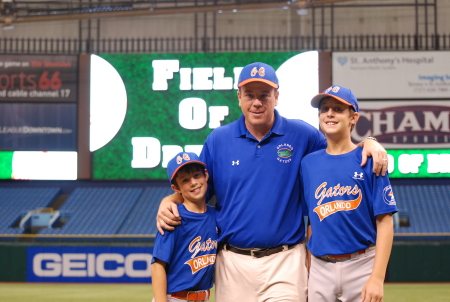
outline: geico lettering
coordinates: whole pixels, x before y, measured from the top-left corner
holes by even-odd
[[[61,275],[61,259],[62,259],[61,255],[54,253],[41,253],[34,256],[33,261],[33,271],[36,276],[43,277],[56,277]],[[44,263],[44,268],[42,267]]]
[[[150,271],[152,255],[148,254],[140,253],[129,254],[125,257],[124,255],[115,253],[105,253],[97,255],[90,253],[65,253],[61,255],[56,253],[39,253],[34,256],[33,261],[33,271],[36,276],[43,277],[94,277],[96,276],[108,278],[119,278],[125,275],[136,278],[143,278],[152,276]],[[146,262],[146,269],[134,269],[134,262]],[[107,262],[115,263],[114,268],[105,268]]]
[[[63,254],[62,261],[62,272],[63,276],[70,277],[86,277],[87,273],[86,268],[87,264],[85,261],[87,257],[86,254],[71,253],[69,254]]]
[[[101,277],[122,277],[124,274],[124,267],[118,267],[115,269],[105,269],[105,262],[110,261],[115,262],[119,264],[123,264],[125,260],[123,255],[119,254],[99,254],[96,260],[96,270],[97,274]]]

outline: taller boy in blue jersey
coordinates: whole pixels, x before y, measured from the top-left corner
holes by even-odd
[[[216,257],[218,233],[215,220],[215,208],[206,205],[206,197],[208,173],[204,164],[195,153],[181,152],[174,157],[168,164],[168,174],[172,189],[182,196],[183,202],[178,205],[178,209],[183,218],[183,222],[181,226],[163,236],[157,235],[153,252],[152,269],[152,278],[154,297],[154,302],[199,301],[209,301],[209,290],[212,286],[214,267]]]
[[[392,215],[397,209],[391,186],[387,175],[378,177],[372,172],[373,161],[369,158],[367,166],[361,167],[362,150],[351,141],[351,133],[359,117],[359,107],[357,99],[349,89],[335,85],[313,98],[310,105],[319,109],[319,124],[327,139],[327,148],[305,156],[301,165],[301,173],[304,195],[310,219],[310,235],[308,247],[312,255],[308,291],[309,302],[333,302],[337,301],[350,302],[378,302],[383,300],[383,284],[393,239],[393,228]]]
[[[202,150],[201,159],[207,164],[209,175],[209,195],[216,197],[217,222],[220,232],[219,241],[223,247],[218,254],[216,266],[216,302],[257,301],[285,301],[306,302],[307,276],[305,247],[303,243],[305,236],[301,203],[300,164],[303,156],[326,147],[325,138],[318,130],[301,120],[287,119],[279,115],[275,107],[278,103],[278,79],[274,69],[266,64],[257,62],[245,66],[241,72],[238,82],[238,98],[242,113],[241,119],[217,128],[208,136]],[[171,225],[178,225],[179,214],[174,202],[180,202],[179,197],[174,195],[163,199],[158,214],[158,227],[162,233],[161,226],[168,230],[174,229]],[[367,152],[377,159],[386,158],[386,153],[378,143],[371,141],[365,147],[373,147]],[[384,170],[388,167],[378,159],[379,168]]]

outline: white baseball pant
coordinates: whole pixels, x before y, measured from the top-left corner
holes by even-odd
[[[365,253],[357,255],[348,260],[340,262],[328,262],[311,256],[311,265],[308,284],[308,302],[334,302],[338,301],[347,302],[360,302],[362,290],[369,278],[373,269],[375,254],[375,246],[367,249]]]

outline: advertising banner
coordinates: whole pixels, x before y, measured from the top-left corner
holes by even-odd
[[[450,177],[450,149],[409,149],[405,150],[398,149],[394,150],[387,150],[389,163],[388,167],[389,171],[389,178],[437,178]]]
[[[111,283],[151,283],[151,263],[153,247],[57,247],[33,246],[27,248],[27,282],[65,282],[100,283],[104,282]]]
[[[404,52],[333,52],[332,57],[332,83],[352,89],[358,99],[399,99],[450,98],[450,52],[439,51],[432,51],[422,52],[418,51]]]
[[[0,103],[0,150],[9,151],[76,151],[77,133],[76,129],[77,119],[77,115],[76,104],[29,104],[22,103],[18,104],[10,103]]]
[[[300,118],[311,123],[317,123],[317,110],[310,106],[309,101],[318,91],[318,52],[278,52],[274,53],[163,54],[108,54],[91,56],[91,94],[90,149],[93,153],[92,160],[92,178],[96,180],[127,180],[144,179],[165,180],[167,163],[177,152],[186,151],[200,153],[207,135],[216,128],[238,119],[241,114],[237,96],[237,81],[242,68],[251,62],[264,62],[275,67],[280,83],[280,95],[276,109],[284,116],[290,118]]]
[[[0,101],[16,102],[77,102],[78,70],[78,61],[77,56],[33,55],[0,55]]]
[[[375,136],[386,149],[416,149],[420,148],[433,149],[446,148],[450,149],[450,101],[427,100],[419,101],[381,101],[360,101],[360,118],[351,136],[355,142],[359,142],[368,136]]]

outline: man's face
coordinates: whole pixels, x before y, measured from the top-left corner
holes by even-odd
[[[238,94],[239,104],[244,115],[247,127],[272,127],[274,120],[274,108],[278,103],[278,98],[279,92],[274,88],[267,84],[260,82],[251,82],[239,88]]]

